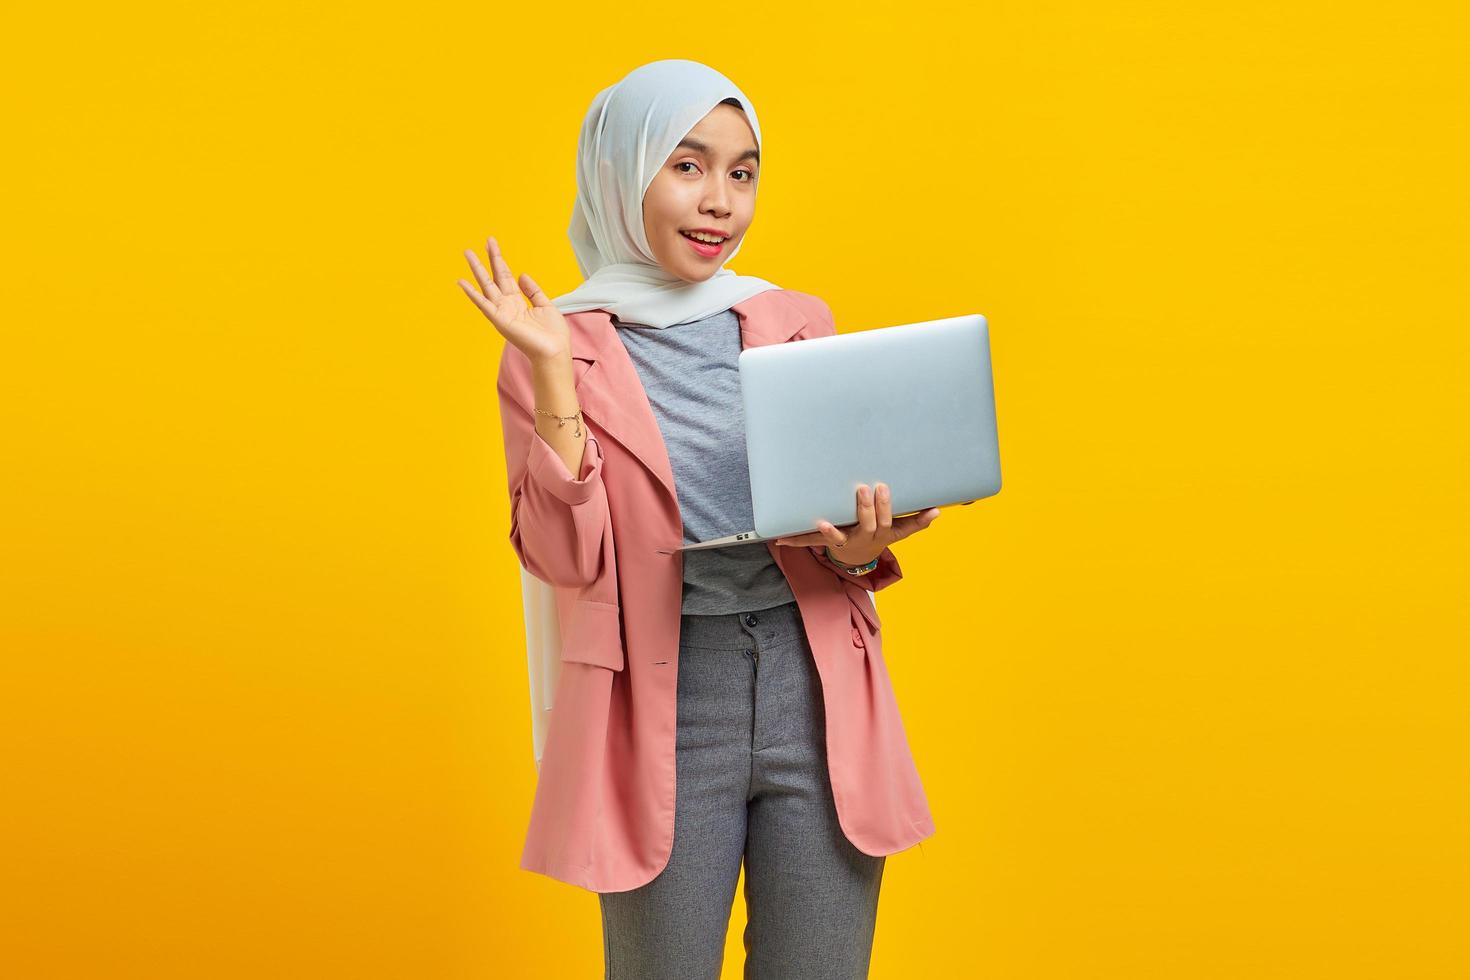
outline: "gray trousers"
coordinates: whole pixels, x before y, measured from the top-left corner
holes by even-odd
[[[858,980],[867,976],[885,858],[863,854],[846,839],[839,825],[826,764],[824,709],[821,684],[795,601],[774,608],[721,615],[683,615],[679,650],[676,812],[672,853],[667,867],[649,883],[629,891],[600,893],[608,980],[719,980],[729,919],[743,859],[748,922],[744,934],[746,980]]]

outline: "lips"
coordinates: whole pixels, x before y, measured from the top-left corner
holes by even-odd
[[[701,257],[714,257],[719,255],[730,239],[728,238],[718,244],[708,244],[692,238],[681,230],[680,234]]]

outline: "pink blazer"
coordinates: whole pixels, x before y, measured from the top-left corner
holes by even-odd
[[[515,346],[505,344],[497,384],[504,433],[512,516],[510,541],[524,569],[555,588],[562,640],[561,667],[520,867],[597,892],[626,891],[651,881],[666,865],[672,849],[675,808],[676,696],[682,596],[682,552],[659,553],[683,542],[683,527],[666,447],[639,377],[605,309],[568,314],[576,391],[589,436],[580,471],[574,476],[535,428],[529,361]],[[828,767],[840,825],[850,842],[867,855],[897,854],[936,831],[882,655],[881,622],[865,590],[880,590],[903,578],[892,550],[884,550],[876,571],[855,579],[821,557],[820,548],[768,544],[796,599],[822,685],[826,714]],[[831,309],[817,296],[789,290],[768,290],[736,304],[743,348],[834,335]]]

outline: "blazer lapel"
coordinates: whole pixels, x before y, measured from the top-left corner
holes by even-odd
[[[678,503],[673,472],[657,421],[636,368],[619,338],[609,311],[598,309],[568,315],[576,394],[581,411],[633,455],[656,477],[677,514]],[[809,321],[799,304],[780,290],[766,290],[730,307],[740,320],[742,349],[787,341],[799,334]]]

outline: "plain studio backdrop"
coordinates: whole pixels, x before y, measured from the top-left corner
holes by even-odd
[[[602,950],[595,898],[517,867],[534,785],[520,600],[493,380],[503,342],[455,284],[488,234],[554,295],[580,282],[567,237],[577,130],[592,95],[641,63],[672,56],[710,63],[751,93],[766,135],[757,216],[733,269],[823,297],[844,332],[979,310],[990,318],[1005,489],[895,546],[906,578],[881,596],[888,663],[939,830],[921,846],[889,858],[871,976],[1040,980],[1449,978],[1470,962],[1463,902],[1470,885],[1467,636],[1466,23],[1462,5],[1070,3],[861,6],[459,5],[38,6],[9,16],[0,48],[5,128],[0,331],[0,975],[17,978],[410,979],[600,976]],[[726,975],[737,978],[744,905],[736,899]]]

